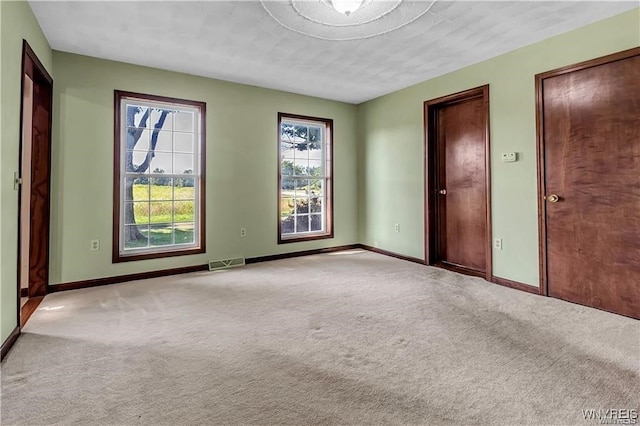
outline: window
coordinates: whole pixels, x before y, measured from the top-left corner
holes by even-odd
[[[283,243],[333,237],[332,220],[332,120],[278,113],[279,143],[278,227],[279,231],[278,243]]]
[[[118,262],[205,252],[204,219],[205,103],[125,92],[115,90],[115,121],[113,261]]]

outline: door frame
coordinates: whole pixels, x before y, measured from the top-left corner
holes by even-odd
[[[535,75],[536,111],[536,142],[537,164],[538,208],[538,238],[540,295],[549,296],[548,281],[547,253],[546,210],[546,185],[545,178],[546,174],[544,128],[544,100],[543,96],[544,80],[553,77],[578,71],[640,55],[640,47],[637,47],[608,55],[544,72]]]
[[[437,265],[457,272],[484,277],[488,281],[492,281],[492,242],[490,159],[490,139],[489,116],[490,112],[489,99],[489,84],[426,101],[424,103],[424,202],[425,214],[424,218],[425,240],[425,264],[430,265]],[[485,152],[486,221],[486,239],[485,237],[486,262],[484,274],[462,268],[439,264],[437,257],[438,230],[437,225],[437,210],[436,187],[438,168],[437,161],[437,113],[439,109],[458,103],[479,98],[483,99]]]
[[[44,255],[45,285],[34,289],[29,286],[27,295],[29,299],[25,305],[21,307],[21,248],[23,243],[21,234],[22,184],[18,185],[18,211],[17,224],[18,234],[17,245],[18,249],[17,264],[17,325],[22,328],[30,316],[35,310],[43,298],[49,291],[49,275],[50,215],[51,163],[53,99],[53,79],[26,40],[23,39],[22,60],[20,91],[20,130],[18,167],[22,178],[22,171],[23,161],[22,157],[24,144],[32,143],[32,171],[35,157],[46,155],[45,161],[48,163],[46,192],[46,208],[42,215],[31,216],[30,228],[34,228],[34,222],[40,223],[45,234],[43,244],[47,244]],[[23,141],[24,104],[25,74],[32,79],[35,93],[35,86],[39,85],[47,88],[49,94],[48,105],[49,116],[48,121],[47,149],[33,145],[33,138],[29,141]],[[30,246],[30,256],[33,249]],[[25,244],[30,244],[31,239]],[[31,199],[34,197],[32,192]]]

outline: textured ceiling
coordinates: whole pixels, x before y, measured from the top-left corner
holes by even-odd
[[[154,2],[74,1],[30,1],[31,6],[52,48],[58,50],[325,98],[357,104],[506,52],[637,7],[639,2],[585,1],[554,2],[538,1],[433,1],[366,0],[361,9],[346,17],[331,9],[329,0],[308,0],[266,1],[176,1]]]

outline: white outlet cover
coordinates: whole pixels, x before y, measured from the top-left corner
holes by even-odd
[[[517,160],[517,153],[513,152],[509,152],[511,153],[502,153],[501,158],[503,163],[504,162],[516,162]]]

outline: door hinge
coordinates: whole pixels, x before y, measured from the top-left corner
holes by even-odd
[[[22,178],[19,177],[19,173],[18,172],[14,172],[14,190],[18,190],[20,185],[22,185]]]

